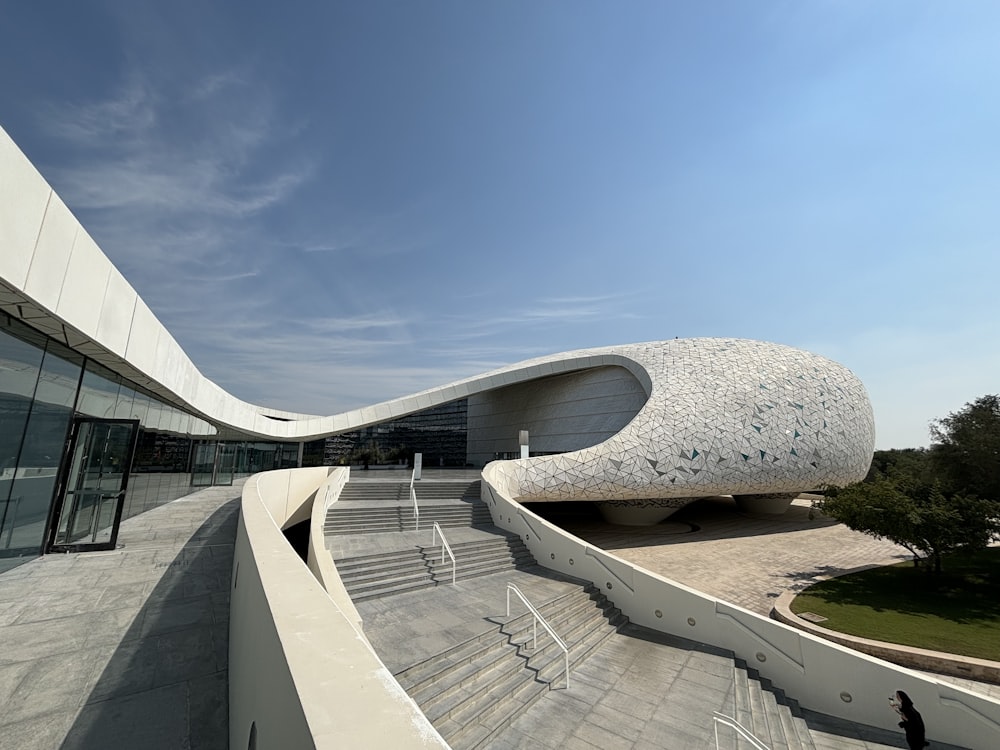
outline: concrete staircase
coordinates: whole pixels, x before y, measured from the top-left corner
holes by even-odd
[[[772,750],[815,750],[815,745],[797,702],[787,697],[780,688],[775,688],[767,678],[762,678],[756,670],[748,666],[744,660],[736,658],[734,662],[734,685],[735,719]],[[734,746],[742,750],[753,747],[741,737]],[[720,737],[735,735],[734,730],[720,726]]]
[[[338,559],[333,561],[350,597],[356,602],[451,583],[452,577],[452,563],[446,553],[442,563],[441,545],[424,547],[416,546],[410,549]],[[456,560],[456,581],[497,573],[504,570],[534,566],[536,561],[519,537],[513,536],[500,536],[496,538],[473,541],[452,543],[451,548]]]
[[[409,494],[409,481],[403,482],[349,482],[344,486],[339,499],[328,511],[324,526],[325,535],[373,533],[414,530],[416,522]],[[488,508],[479,500],[480,482],[444,482],[422,481],[414,485],[418,500],[420,527],[429,529],[435,520],[444,528],[490,525],[492,521]]]
[[[711,713],[715,709],[734,718],[772,750],[815,750],[809,729],[797,704],[732,653],[717,649],[708,654],[702,645],[630,624],[597,587],[568,579],[558,585],[541,575],[540,597],[524,589],[553,629],[570,646],[570,690],[565,692],[564,654],[544,629],[538,628],[538,649],[532,647],[533,618],[516,597],[511,597],[512,618],[481,615],[497,611],[509,570],[530,586],[541,571],[520,538],[493,527],[487,507],[478,500],[479,482],[425,482],[417,486],[421,531],[414,534],[408,482],[366,480],[348,484],[326,518],[328,541],[338,572],[352,599],[368,612],[382,646],[393,649],[394,674],[453,749],[537,746],[534,729],[544,725],[550,745],[572,744],[591,711],[607,711],[600,703],[623,688],[615,682],[623,664],[634,664],[661,702],[658,719],[688,730],[681,739],[692,747],[714,747]],[[437,635],[412,642],[412,619],[431,624],[443,608],[451,616],[474,618],[455,644],[444,630]],[[438,545],[428,546],[432,519],[446,527],[466,527],[448,534],[459,580],[482,577],[473,587],[450,587],[451,562]],[[728,727],[719,726],[721,746],[749,750],[752,746]],[[591,744],[602,746],[603,729],[595,728]],[[381,598],[398,596],[399,606],[381,603]],[[441,617],[444,629],[451,630],[453,621]],[[436,586],[436,591],[408,594]],[[568,707],[582,714],[572,719]],[[681,673],[675,684],[668,676]]]
[[[414,699],[453,749],[458,750],[485,747],[529,706],[551,688],[565,687],[565,658],[562,651],[542,627],[538,627],[537,649],[533,647],[533,615],[526,613],[513,617],[495,628],[396,674],[396,678]],[[537,608],[555,631],[569,645],[570,671],[584,660],[628,621],[593,585],[562,595]],[[512,611],[524,608],[524,604],[512,596]]]

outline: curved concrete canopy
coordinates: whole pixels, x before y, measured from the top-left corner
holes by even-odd
[[[558,455],[507,462],[502,471],[524,500],[622,500],[686,498],[716,494],[761,494],[798,492],[825,483],[843,484],[865,476],[875,440],[872,413],[864,387],[850,371],[827,359],[781,345],[734,339],[686,339],[583,350],[533,359],[422,392],[337,415],[317,417],[264,408],[239,400],[203,376],[14,143],[0,130],[0,268],[0,308],[63,342],[184,409],[250,436],[287,440],[310,440],[375,424],[479,393],[562,373],[611,366],[623,367],[633,375],[648,398],[626,427],[597,445]]]

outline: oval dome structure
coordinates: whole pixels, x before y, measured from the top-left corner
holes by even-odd
[[[720,494],[747,499],[746,509],[769,511],[768,500],[785,500],[782,510],[796,494],[827,484],[842,485],[863,479],[871,463],[874,445],[873,411],[863,384],[850,370],[831,360],[789,346],[742,339],[693,338],[612,347],[557,355],[551,359],[601,358],[629,367],[648,391],[648,399],[631,420],[614,435],[593,446],[556,455],[506,461],[494,467],[510,490],[522,501],[593,500],[640,508],[643,503],[665,508],[679,507],[692,499]]]

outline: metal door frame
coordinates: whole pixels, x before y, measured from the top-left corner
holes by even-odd
[[[73,420],[72,429],[64,451],[57,492],[46,538],[45,552],[82,552],[115,549],[131,470],[135,454],[140,430],[140,421],[136,419],[113,419],[77,416]],[[122,466],[122,478],[112,523],[110,539],[106,542],[74,542],[62,544],[55,543],[67,491],[71,480],[70,474],[81,426],[86,423],[97,424],[120,424],[132,426],[131,437]]]

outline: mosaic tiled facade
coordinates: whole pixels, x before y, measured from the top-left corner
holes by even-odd
[[[508,487],[524,501],[678,499],[678,507],[687,499],[715,495],[744,495],[793,494],[827,484],[844,484],[862,479],[869,468],[874,446],[874,419],[866,391],[857,377],[843,366],[814,354],[781,345],[738,339],[677,339],[561,355],[615,355],[615,359],[632,363],[635,374],[648,377],[649,399],[630,423],[616,435],[595,446],[565,454],[505,462],[500,471]]]

